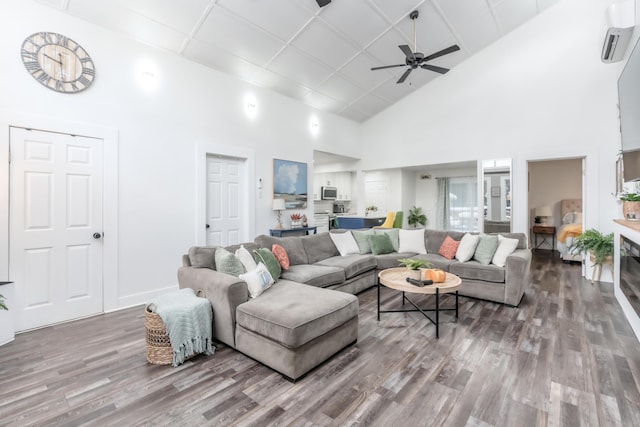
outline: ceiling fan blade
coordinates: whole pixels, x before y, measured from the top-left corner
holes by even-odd
[[[397,84],[402,83],[404,82],[409,75],[413,69],[414,68],[410,68],[408,69],[407,69],[397,82]]]
[[[408,45],[401,45],[399,46],[398,46],[403,52],[407,58],[411,60],[415,60],[415,56],[414,54]]]
[[[446,74],[449,70],[450,69],[435,66],[427,64],[423,64],[422,63],[421,68],[436,72],[442,74]]]
[[[331,3],[331,0],[316,0],[318,4],[319,7],[323,7]]]
[[[457,45],[453,45],[449,47],[430,55],[424,58],[423,62],[425,62],[442,56],[456,51],[460,50],[460,47]]]
[[[371,70],[375,70],[391,68],[398,67],[403,67],[407,65],[405,64],[399,64],[397,65],[392,65],[376,67],[371,68]]]

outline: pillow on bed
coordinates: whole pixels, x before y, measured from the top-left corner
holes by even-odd
[[[562,219],[562,224],[569,224],[574,223],[575,212],[569,212],[564,215]]]
[[[574,216],[573,222],[576,223],[580,223],[580,225],[583,221],[583,216],[582,212],[576,212]]]

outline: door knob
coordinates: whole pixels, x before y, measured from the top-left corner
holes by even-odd
[[[93,238],[95,239],[99,239],[102,238],[102,234],[97,232],[93,234]]]
[[[210,225],[208,224],[206,224],[206,228],[209,229],[210,227]]]

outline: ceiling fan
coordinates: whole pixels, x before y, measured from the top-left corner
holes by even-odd
[[[460,50],[459,45],[454,45],[427,56],[417,51],[416,34],[416,20],[420,13],[416,10],[409,14],[409,17],[413,20],[414,26],[414,51],[412,51],[408,45],[400,45],[399,47],[406,56],[405,64],[390,65],[371,68],[371,70],[377,70],[390,68],[407,66],[409,67],[403,74],[397,82],[398,84],[404,82],[411,72],[418,67],[436,72],[442,74],[448,73],[449,69],[427,64],[426,62],[456,51]]]
[[[331,0],[316,0],[316,3],[317,1],[319,7],[323,7],[331,3]]]

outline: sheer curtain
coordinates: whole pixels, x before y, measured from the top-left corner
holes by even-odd
[[[442,230],[446,230],[450,229],[450,208],[449,185],[449,178],[437,178],[438,189],[437,202],[437,229]]]
[[[438,229],[445,230],[470,231],[478,231],[477,177],[452,177],[450,178],[438,178],[438,215],[437,219]]]

